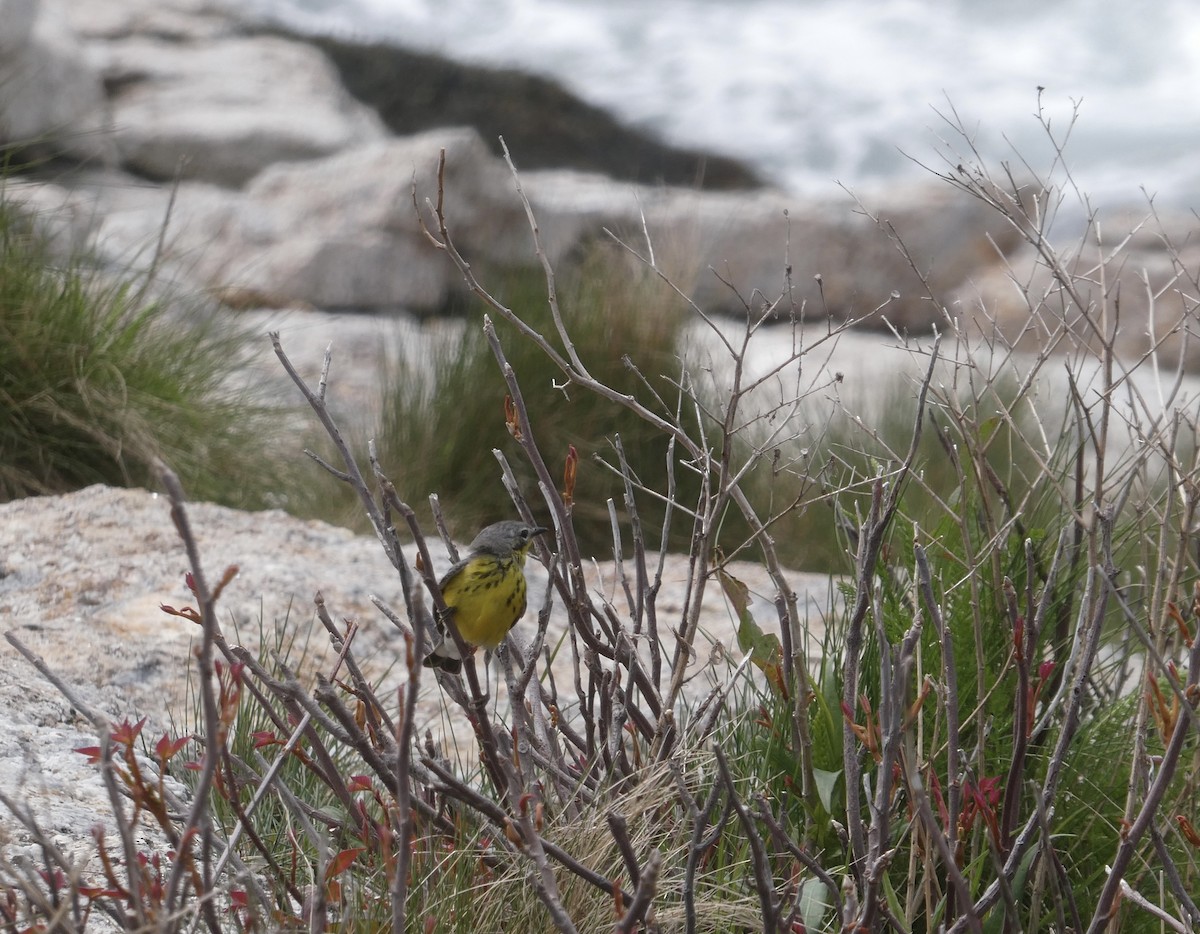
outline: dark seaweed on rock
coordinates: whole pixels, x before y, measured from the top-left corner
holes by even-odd
[[[623,125],[608,113],[579,99],[552,80],[518,71],[469,65],[380,43],[364,44],[331,37],[305,37],[331,57],[350,93],[376,110],[392,131],[403,136],[439,126],[474,126],[498,155],[500,151],[499,137],[503,136],[520,169],[568,168],[605,174],[617,179],[719,190],[754,189],[763,182],[747,165],[729,157],[666,145],[647,133]]]

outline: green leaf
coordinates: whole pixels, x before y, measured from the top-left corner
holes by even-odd
[[[765,673],[772,688],[779,696],[787,697],[787,690],[783,675],[783,653],[779,638],[773,633],[765,633],[754,619],[749,608],[750,604],[749,591],[745,584],[723,570],[718,569],[718,576],[725,593],[733,607],[738,619],[737,639],[740,650],[751,655],[751,661]]]
[[[902,923],[905,919],[905,914],[904,907],[894,887],[888,874],[885,872],[882,876],[882,884],[886,900],[892,915],[896,919]]]
[[[833,796],[837,781],[841,776],[841,771],[832,771],[814,768],[813,775],[819,800],[828,813],[833,814]]]
[[[1011,888],[1014,900],[1019,906],[1022,902],[1029,872],[1035,861],[1040,849],[1040,844],[1034,844],[1024,855],[1011,884]],[[1007,929],[1007,913],[1002,902],[986,918],[983,929],[986,934],[996,934]],[[1012,919],[1018,928],[1022,927],[1019,917]]]
[[[824,930],[826,919],[830,917],[833,907],[833,901],[830,891],[824,882],[815,878],[810,878],[801,883],[798,898],[800,906],[800,916],[806,930]]]

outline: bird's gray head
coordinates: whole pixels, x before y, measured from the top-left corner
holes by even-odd
[[[504,556],[514,553],[528,551],[534,536],[548,530],[544,528],[526,525],[523,521],[505,520],[489,525],[480,531],[467,548],[471,554],[484,553]]]

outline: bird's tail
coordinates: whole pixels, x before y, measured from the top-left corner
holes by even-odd
[[[457,648],[450,639],[444,639],[424,658],[423,665],[426,667],[440,669],[451,674],[456,674],[461,670],[462,662],[457,653]]]

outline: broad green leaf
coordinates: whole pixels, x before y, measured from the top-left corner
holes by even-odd
[[[752,662],[765,673],[772,688],[781,696],[788,696],[783,675],[783,652],[779,639],[775,634],[764,632],[754,619],[750,611],[750,599],[748,589],[745,584],[723,570],[718,569],[718,576],[725,593],[733,607],[738,619],[737,638],[739,647],[742,651],[750,654]]]
[[[841,771],[832,771],[814,768],[813,774],[819,799],[827,813],[833,814],[833,796],[837,781],[841,776]]]
[[[825,923],[832,913],[833,901],[827,886],[818,878],[808,878],[801,883],[798,895],[800,907],[800,916],[806,930],[814,931],[825,930]]]

